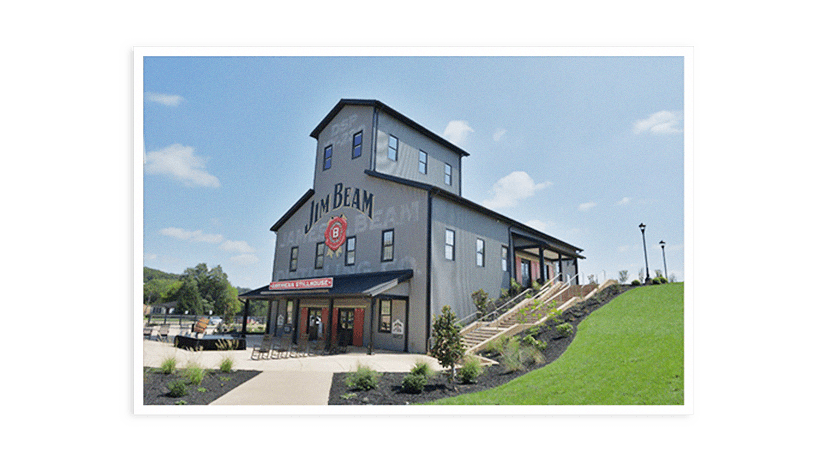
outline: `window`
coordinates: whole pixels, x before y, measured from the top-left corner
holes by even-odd
[[[388,159],[395,161],[397,161],[398,143],[398,139],[390,134],[389,138],[388,151]]]
[[[501,246],[501,267],[502,271],[507,271],[508,261],[508,247],[506,246]]]
[[[324,247],[324,242],[320,242],[316,244],[315,269],[323,269]]]
[[[323,170],[327,170],[331,168],[332,156],[332,145],[329,146],[324,149],[324,161]]]
[[[451,165],[447,164],[445,164],[444,175],[444,181],[446,185],[452,185],[452,169]]]
[[[392,306],[390,300],[380,300],[379,321],[379,332],[387,333],[391,333]]]
[[[427,174],[427,153],[421,150],[419,150],[419,172],[423,174]]]
[[[360,157],[362,153],[362,138],[363,134],[361,130],[353,136],[353,140],[352,157],[354,159]]]
[[[484,267],[484,248],[485,244],[483,239],[476,239],[476,265],[480,267]]]
[[[291,249],[290,260],[290,271],[295,271],[297,270],[298,260],[298,247],[292,247]]]
[[[394,260],[393,259],[394,230],[386,230],[382,232],[382,246],[381,261],[385,262]]]
[[[445,247],[444,251],[445,259],[450,260],[454,260],[455,233],[453,230],[445,229]]]
[[[347,238],[346,242],[345,261],[345,265],[354,265],[355,263],[356,236],[352,236]]]

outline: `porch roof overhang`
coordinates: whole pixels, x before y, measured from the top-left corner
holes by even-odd
[[[583,259],[586,258],[579,253],[583,250],[554,238],[540,233],[533,234],[529,231],[523,229],[512,227],[509,232],[513,235],[513,245],[515,249],[520,250],[535,249],[537,254],[537,250],[542,248],[546,254],[546,258],[558,259],[559,256],[566,259],[573,258]]]
[[[277,298],[334,297],[373,297],[384,293],[413,277],[413,270],[390,271],[332,276],[328,276],[333,279],[333,287],[320,289],[280,290],[272,291],[267,285],[237,296],[242,300],[273,300]]]

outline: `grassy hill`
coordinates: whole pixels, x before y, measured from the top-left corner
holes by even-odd
[[[502,386],[482,392],[443,399],[435,404],[448,405],[683,405],[684,338],[683,333],[684,287],[683,282],[663,285],[639,287],[624,293],[585,319],[579,326],[576,338],[563,356],[551,364],[520,377]]]

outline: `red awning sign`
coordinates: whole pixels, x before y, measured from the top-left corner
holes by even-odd
[[[297,280],[271,282],[269,286],[269,290],[276,291],[305,290],[308,289],[318,289],[333,288],[333,277],[328,278],[316,278]]]

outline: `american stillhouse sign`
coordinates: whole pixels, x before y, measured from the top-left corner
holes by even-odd
[[[247,304],[251,300],[268,301],[268,332],[300,342],[302,338],[332,347],[349,345],[425,354],[431,337],[432,321],[447,304],[462,322],[469,322],[477,313],[470,295],[481,288],[494,298],[509,289],[513,280],[525,285],[552,279],[578,281],[578,261],[583,250],[462,197],[462,163],[470,154],[445,139],[377,100],[341,100],[309,135],[317,141],[314,157],[313,184],[270,228],[277,236],[270,285],[239,295]]]

